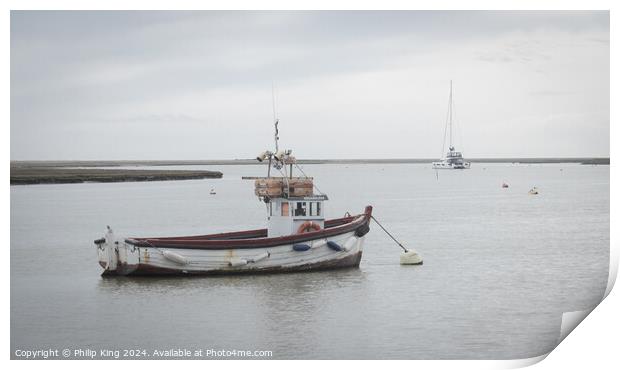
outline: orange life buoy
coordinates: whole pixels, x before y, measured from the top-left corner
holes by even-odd
[[[298,228],[297,233],[300,234],[313,231],[319,231],[321,228],[319,224],[311,221],[306,221]]]

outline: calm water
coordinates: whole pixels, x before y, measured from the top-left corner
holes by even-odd
[[[372,223],[359,270],[274,275],[186,278],[101,278],[93,240],[102,236],[108,223],[118,235],[141,236],[195,234],[263,227],[265,207],[253,196],[253,182],[240,180],[241,175],[263,175],[265,166],[220,166],[224,179],[138,183],[11,186],[11,355],[17,349],[67,348],[112,349],[160,349],[271,350],[274,358],[345,359],[502,359],[532,357],[550,351],[559,337],[562,312],[587,309],[599,303],[606,286],[609,262],[609,166],[476,164],[468,171],[442,171],[438,178],[429,165],[308,165],[303,168],[331,198],[327,205],[328,218],[361,212],[366,204],[375,206],[375,216],[407,246],[416,249],[424,258],[424,266],[399,266],[400,249]],[[533,185],[541,190],[539,197],[526,194]],[[509,189],[501,189],[502,180],[511,184]],[[218,195],[207,194],[213,186]]]

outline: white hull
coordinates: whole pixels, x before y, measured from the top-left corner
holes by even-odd
[[[443,161],[441,162],[433,162],[432,165],[433,169],[470,169],[471,163],[469,162],[465,162],[461,164],[457,164],[444,162]]]
[[[225,273],[298,271],[353,266],[359,265],[365,236],[357,237],[354,230],[340,235],[306,242],[311,248],[306,251],[295,251],[292,244],[261,248],[241,249],[194,249],[151,247],[138,247],[125,242],[124,238],[115,237],[111,232],[107,234],[103,243],[97,245],[99,263],[104,269],[104,275],[159,274],[212,274]],[[343,251],[336,251],[327,246],[327,241],[332,241],[343,247]]]

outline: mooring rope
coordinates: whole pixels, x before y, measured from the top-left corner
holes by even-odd
[[[408,252],[408,251],[392,234],[383,227],[375,217],[371,215],[371,220],[372,218],[382,230],[393,240],[406,252]]]

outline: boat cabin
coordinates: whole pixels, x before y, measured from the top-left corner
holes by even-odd
[[[312,196],[294,197],[286,197],[270,198],[266,200],[268,215],[268,237],[284,236],[312,231],[324,228],[324,201],[328,199],[326,195],[310,195]],[[301,229],[304,225],[308,228]]]
[[[324,194],[315,194],[313,178],[307,176],[296,164],[296,159],[292,154],[292,150],[279,150],[278,143],[278,119],[275,123],[275,138],[276,150],[272,152],[267,150],[255,157],[259,162],[268,161],[267,177],[255,177],[255,195],[267,205],[267,229],[269,238],[299,234],[316,231],[324,229],[324,202],[329,198]],[[297,167],[304,175],[303,177],[293,176],[293,166]],[[279,171],[284,176],[271,176],[271,168]]]
[[[328,199],[325,194],[314,194],[313,178],[305,177],[268,177],[264,178],[257,178],[255,182],[255,194],[266,204],[268,223],[268,237],[276,237],[314,231],[324,228],[324,201]]]
[[[447,154],[447,158],[462,158],[462,153],[460,152],[456,152],[452,146]]]
[[[448,152],[446,156],[446,161],[447,163],[458,164],[462,164],[463,162],[463,157],[461,152],[458,152],[454,151],[454,147],[450,147]]]

